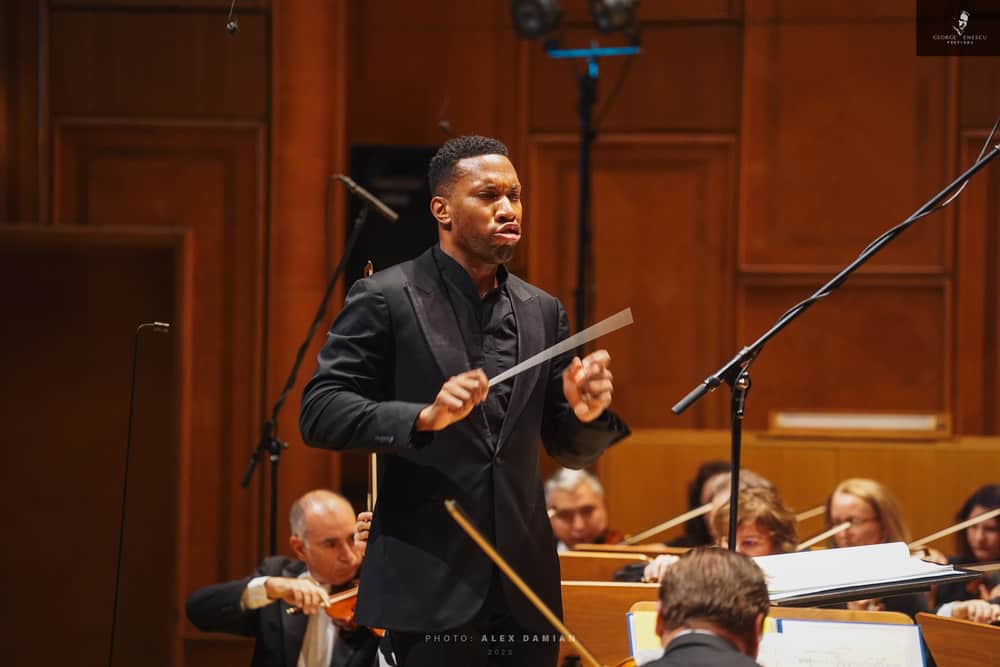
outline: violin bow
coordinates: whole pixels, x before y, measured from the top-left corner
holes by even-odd
[[[373,512],[377,497],[377,487],[378,483],[377,472],[377,454],[373,452],[369,454],[368,485],[367,504],[366,508],[368,512]],[[374,271],[374,267],[373,263],[369,258],[363,270],[363,277],[367,278],[373,275]]]
[[[449,499],[444,501],[444,505],[453,518],[473,540],[488,557],[499,567],[538,610],[562,635],[579,653],[584,662],[594,667],[604,667],[521,578],[505,560],[474,526],[455,500]]]

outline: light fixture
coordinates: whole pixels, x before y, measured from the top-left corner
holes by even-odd
[[[558,24],[563,16],[558,0],[511,0],[511,13],[515,29],[520,37],[528,39],[538,38],[553,30]]]
[[[638,0],[590,0],[590,9],[594,24],[599,32],[606,34],[622,31],[629,33],[633,32],[632,28],[635,21],[635,9],[638,4]]]

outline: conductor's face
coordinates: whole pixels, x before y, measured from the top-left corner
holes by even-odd
[[[445,251],[465,264],[497,264],[509,262],[521,237],[521,221],[522,215],[521,188],[516,171],[507,157],[499,155],[484,155],[460,160],[456,166],[456,176],[431,202],[431,210],[439,224],[441,246]]]

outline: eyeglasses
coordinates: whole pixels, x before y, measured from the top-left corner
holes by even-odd
[[[877,517],[871,516],[873,517],[847,517],[842,519],[838,518],[831,518],[832,524],[835,525],[839,525],[843,523],[849,523],[851,527],[856,527],[872,521],[878,521]]]

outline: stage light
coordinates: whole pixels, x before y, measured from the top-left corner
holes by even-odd
[[[562,18],[562,11],[558,0],[511,0],[511,12],[514,25],[519,37],[530,39],[541,37],[555,28]]]
[[[639,0],[590,0],[590,9],[594,24],[598,31],[605,34],[621,31],[632,32],[632,27],[635,21],[635,9]]]

